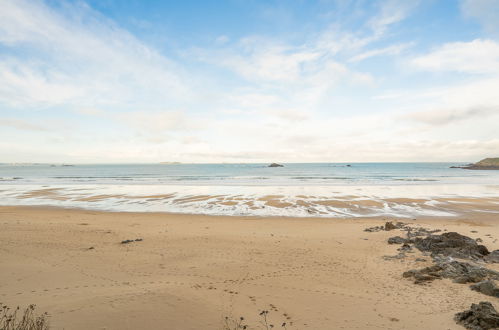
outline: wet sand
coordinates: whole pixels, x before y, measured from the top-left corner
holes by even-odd
[[[22,207],[0,207],[0,301],[11,306],[35,303],[39,312],[48,311],[53,329],[222,329],[223,320],[244,317],[247,324],[257,329],[260,310],[269,310],[269,320],[278,328],[285,321],[288,329],[464,329],[453,322],[453,315],[468,308],[470,304],[485,300],[495,303],[495,299],[468,289],[467,285],[453,283],[449,280],[438,280],[426,285],[417,285],[401,276],[404,271],[430,265],[432,260],[418,252],[400,260],[384,260],[383,255],[397,255],[397,246],[385,243],[388,237],[399,235],[398,231],[367,233],[364,228],[383,224],[386,218],[307,218],[233,217],[147,213],[118,213],[52,208]],[[489,250],[499,249],[499,230],[497,214],[470,215],[465,217],[400,219],[429,228],[447,229],[475,238],[481,237]],[[144,240],[120,245],[121,240],[143,238]],[[427,262],[415,261],[422,256]],[[488,268],[499,269],[494,264]]]

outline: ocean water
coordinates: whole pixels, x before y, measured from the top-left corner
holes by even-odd
[[[454,163],[326,163],[298,164],[294,163],[272,169],[265,164],[138,164],[60,165],[41,164],[21,165],[0,164],[0,205],[45,205],[119,211],[151,211],[229,215],[286,216],[317,216],[326,217],[349,216],[384,216],[389,215],[407,217],[418,215],[439,216],[451,216],[460,213],[456,205],[487,200],[486,205],[481,202],[476,205],[477,211],[495,213],[499,200],[499,171],[476,171],[450,168]]]

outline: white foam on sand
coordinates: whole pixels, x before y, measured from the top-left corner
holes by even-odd
[[[453,207],[452,198],[499,198],[499,186],[490,186],[465,184],[467,185],[349,186],[259,186],[202,186],[138,185],[3,185],[0,194],[0,205],[27,205],[52,206],[112,211],[139,212],[163,212],[216,215],[316,217],[392,216],[401,217],[428,216],[452,216],[460,214]],[[449,202],[442,202],[442,199],[449,199]],[[492,210],[482,210],[487,213]]]

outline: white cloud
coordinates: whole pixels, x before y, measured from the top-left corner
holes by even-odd
[[[499,36],[499,0],[461,0],[461,9],[464,15],[468,17],[476,19],[484,26],[486,30],[490,32],[494,35]]]
[[[476,39],[470,42],[461,42],[447,43],[428,54],[416,58],[412,60],[412,64],[421,69],[433,71],[451,71],[474,74],[495,74],[499,73],[499,43],[491,40]]]
[[[399,44],[393,45],[383,48],[375,49],[364,52],[354,56],[348,61],[350,62],[356,62],[364,60],[368,58],[384,55],[398,55],[407,49],[413,46],[415,44],[413,43],[402,43],[404,44]]]
[[[395,25],[407,17],[418,1],[381,1],[377,12],[362,20],[357,28],[347,31],[338,21],[323,30],[312,32],[302,41],[281,39],[271,36],[249,36],[238,39],[222,35],[211,41],[211,48],[186,51],[172,49],[181,55],[177,62],[171,60],[81,2],[64,4],[58,10],[40,1],[0,0],[0,46],[8,50],[0,59],[0,111],[9,108],[9,115],[20,110],[26,113],[43,108],[54,118],[63,111],[78,118],[77,129],[65,132],[53,125],[49,134],[31,121],[16,119],[0,120],[0,125],[25,131],[15,135],[0,129],[0,152],[14,160],[13,148],[18,148],[22,157],[60,157],[59,161],[199,161],[325,161],[452,160],[459,154],[468,159],[478,158],[498,146],[495,120],[499,106],[497,91],[499,84],[498,43],[486,39],[444,44],[428,54],[413,58],[411,64],[424,71],[461,72],[467,79],[436,86],[433,82],[424,87],[382,89],[383,80],[357,68],[366,68],[370,63],[356,63],[375,56],[400,56],[414,44],[407,40],[389,43]],[[388,72],[382,77],[398,84],[400,76]]]
[[[152,134],[163,133],[201,127],[200,123],[194,123],[181,111],[175,111],[170,110],[166,111],[138,111],[120,114],[114,117],[131,127],[132,127],[142,132]]]
[[[67,106],[78,105],[94,106],[98,104],[118,104],[123,105],[151,100],[177,100],[188,92],[175,64],[81,2],[74,4],[63,4],[63,10],[57,11],[38,1],[6,0],[0,2],[0,45],[9,49],[11,55],[0,58],[0,102],[10,106],[52,106],[62,104]]]
[[[412,113],[405,116],[405,118],[430,125],[444,125],[456,122],[457,121],[463,121],[472,118],[481,118],[483,119],[495,115],[499,115],[499,107],[471,107],[473,108],[441,109],[434,109],[426,111]]]
[[[35,124],[29,121],[19,119],[5,118],[0,118],[0,127],[7,127],[14,128],[19,130],[38,131],[47,131],[50,129],[46,126]]]
[[[374,32],[376,37],[383,35],[389,27],[389,26],[399,22],[405,19],[414,8],[418,6],[420,1],[418,0],[399,1],[397,0],[386,0],[381,2],[380,10],[380,14],[370,19],[368,23],[371,28]]]

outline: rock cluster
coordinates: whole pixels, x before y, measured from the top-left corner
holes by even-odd
[[[391,222],[386,222],[384,226],[377,226],[371,227],[364,229],[364,231],[369,232],[388,231],[390,231],[396,229],[402,229],[405,225],[405,224],[401,222],[396,222],[394,225],[394,223],[390,221]]]
[[[415,247],[422,251],[430,252],[432,256],[438,255],[466,259],[481,260],[490,253],[484,245],[480,245],[473,239],[455,232],[449,232],[438,235],[431,235],[424,238],[415,238],[414,243]]]
[[[364,229],[368,232],[386,231],[398,229],[406,232],[406,237],[396,236],[388,238],[388,244],[401,244],[398,255],[392,256],[384,256],[384,260],[401,259],[406,258],[406,252],[412,252],[413,246],[426,255],[430,255],[435,263],[431,266],[419,269],[413,269],[403,273],[403,277],[413,279],[414,283],[419,284],[426,283],[434,280],[447,278],[456,283],[472,283],[471,289],[489,296],[499,297],[499,288],[494,281],[499,281],[499,272],[487,268],[481,265],[485,262],[490,263],[499,263],[499,250],[489,251],[484,245],[478,244],[482,239],[473,239],[455,232],[435,234],[441,230],[431,230],[419,227],[413,227],[400,222],[394,223],[388,222],[383,226],[378,226]],[[473,330],[499,329],[499,315],[490,302],[482,302],[472,305],[470,309],[455,315],[455,321],[466,328]],[[454,258],[468,260],[469,262],[455,260]],[[416,258],[420,261],[425,259]]]
[[[457,323],[463,326],[468,329],[473,330],[478,330],[495,329],[499,328],[499,315],[495,309],[490,302],[481,302],[478,304],[472,304],[470,309],[463,312],[457,313],[454,318]]]
[[[139,238],[135,239],[129,239],[121,241],[120,245],[121,244],[130,244],[128,243],[143,241],[143,239],[142,238]]]

